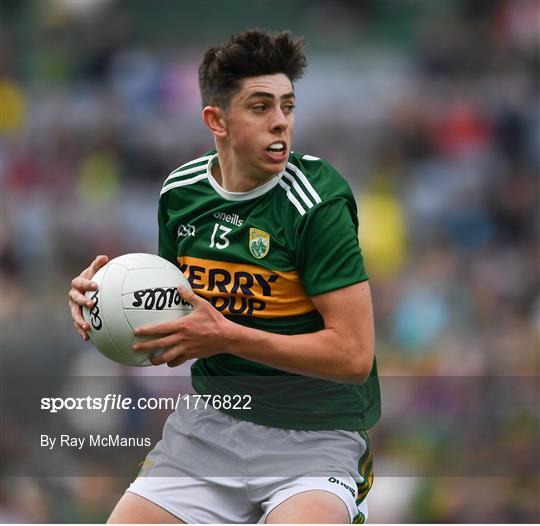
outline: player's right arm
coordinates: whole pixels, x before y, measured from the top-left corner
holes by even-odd
[[[92,279],[98,270],[106,264],[109,260],[108,256],[104,255],[99,255],[93,261],[81,274],[73,279],[71,283],[71,287],[68,293],[69,299],[69,305],[75,328],[84,340],[88,340],[88,336],[87,331],[91,328],[84,319],[82,315],[81,306],[92,307],[93,303],[85,294],[88,291],[97,290],[98,286]]]

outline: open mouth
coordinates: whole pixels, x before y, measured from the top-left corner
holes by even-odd
[[[276,142],[267,147],[267,151],[275,152],[279,153],[283,152],[285,148],[285,144],[280,142]]]
[[[287,152],[286,143],[277,141],[268,146],[266,150],[274,160],[282,160]]]

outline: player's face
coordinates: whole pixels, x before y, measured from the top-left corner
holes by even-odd
[[[230,153],[235,159],[237,166],[242,166],[252,177],[266,178],[284,170],[290,152],[293,133],[295,96],[291,82],[285,74],[272,74],[245,79],[242,83],[241,89],[233,96],[226,117]]]

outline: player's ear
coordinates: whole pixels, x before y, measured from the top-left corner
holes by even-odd
[[[214,136],[222,138],[226,137],[227,133],[227,128],[225,116],[224,111],[220,107],[216,106],[205,106],[202,112],[202,117],[204,122]]]

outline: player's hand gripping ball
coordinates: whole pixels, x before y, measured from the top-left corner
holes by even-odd
[[[150,353],[138,352],[132,349],[133,344],[144,339],[134,335],[134,329],[140,326],[170,321],[189,314],[193,309],[192,305],[182,300],[177,290],[178,285],[183,285],[187,290],[191,290],[190,284],[178,267],[158,256],[150,254],[135,253],[121,256],[110,261],[97,272],[92,279],[98,286],[98,290],[86,292],[86,296],[96,301],[92,308],[82,307],[83,317],[90,326],[89,338],[98,350],[113,361],[130,366],[145,366],[150,365]],[[162,352],[158,350],[151,353],[153,355]]]

